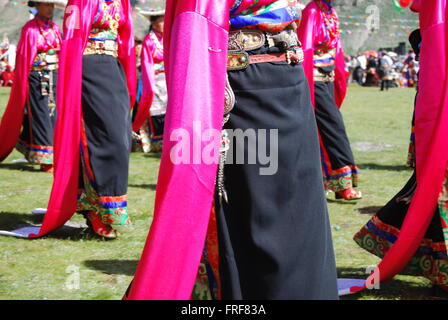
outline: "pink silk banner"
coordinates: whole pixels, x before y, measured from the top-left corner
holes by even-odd
[[[298,36],[304,51],[304,60],[303,65],[305,73],[309,83],[312,102],[314,106],[314,85],[313,60],[315,44],[323,41],[322,37],[322,33],[318,32],[319,28],[323,28],[324,22],[321,17],[320,10],[316,3],[312,0],[302,12],[302,18],[298,30]],[[340,39],[339,38],[335,46],[336,50],[335,67],[335,80],[334,85],[335,101],[339,108],[341,107],[346,95],[347,87],[347,79],[345,61]]]
[[[448,33],[446,0],[426,0],[424,6],[417,2],[412,6],[413,10],[419,11],[422,42],[420,60],[419,91],[416,104],[415,123],[417,171],[417,188],[399,235],[397,240],[380,263],[376,272],[369,277],[363,287],[352,287],[350,292],[355,292],[365,289],[378,280],[382,282],[390,280],[405,267],[415,253],[425,234],[436,209],[448,162],[448,149],[445,144],[448,139],[448,72],[447,68],[448,58]]]
[[[127,298],[136,300],[149,299],[190,299],[203,249],[213,201],[224,107],[224,90],[226,78],[227,49],[230,8],[234,1],[216,0],[167,0],[164,37],[165,66],[169,99],[165,123],[164,144],[157,187],[154,218],[138,268]],[[188,153],[187,162],[179,163],[178,141],[185,142],[192,154]],[[200,154],[209,148],[212,150],[212,162],[206,161]],[[216,130],[219,134],[214,136],[210,129]]]

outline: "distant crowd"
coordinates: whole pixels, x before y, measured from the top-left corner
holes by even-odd
[[[378,52],[373,50],[364,52],[356,56],[347,57],[347,62],[350,75],[349,81],[358,83],[359,85],[381,87],[381,90],[387,90],[392,87],[414,87],[417,85],[419,66],[418,58],[412,49],[405,55],[399,55],[394,52],[380,51]]]

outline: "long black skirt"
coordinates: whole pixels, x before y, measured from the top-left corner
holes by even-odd
[[[443,289],[448,290],[448,188],[447,177],[443,188],[443,192],[439,199],[439,204],[434,212],[434,216],[418,249],[404,271],[405,273],[420,276],[424,276]],[[385,205],[354,237],[355,242],[365,250],[381,258],[383,258],[397,239],[410,206],[410,202],[416,189],[416,174],[414,170],[414,173],[402,190]]]
[[[22,130],[18,142],[16,146],[17,150],[21,152],[30,163],[50,165],[53,164],[53,137],[56,118],[56,110],[54,105],[52,106],[49,105],[49,95],[42,94],[42,82],[43,74],[39,71],[31,71],[29,75],[29,102],[25,108],[25,113],[22,126]],[[55,94],[56,91],[57,75],[57,71],[52,71],[52,89]]]
[[[105,224],[118,225],[130,224],[127,209],[127,195],[129,164],[129,157],[131,149],[131,126],[130,101],[124,72],[118,60],[111,56],[105,55],[89,55],[83,57],[82,92],[82,132],[80,188],[78,206],[79,212],[93,211],[99,215]]]
[[[321,140],[322,166],[327,189],[337,192],[357,186],[358,182],[358,169],[355,163],[354,157],[346,131],[342,115],[335,102],[334,91],[334,82],[329,82],[315,81],[315,113],[319,132]]]
[[[268,154],[271,146],[278,151],[278,167],[267,175],[261,175],[260,168],[267,168],[258,157],[254,164],[250,164],[247,157],[243,164],[237,164],[238,153],[248,153],[249,148],[254,148],[254,141],[248,143],[232,139],[233,158],[228,160],[224,170],[228,202],[216,198],[214,207],[216,215],[219,256],[219,268],[218,277],[220,284],[217,296],[226,299],[338,299],[335,261],[329,221],[322,180],[317,129],[310,100],[309,87],[301,65],[290,65],[285,62],[250,65],[246,70],[229,72],[229,79],[236,96],[236,105],[225,128],[229,131],[234,130],[266,129],[268,138],[270,130],[278,130],[278,142],[267,140]],[[211,260],[216,257],[206,251],[207,258]],[[253,53],[266,53],[266,48]],[[209,228],[209,235],[213,233],[213,228]],[[207,244],[214,243],[208,239]]]

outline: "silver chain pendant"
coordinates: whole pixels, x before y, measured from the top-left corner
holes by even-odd
[[[224,182],[224,169],[228,151],[230,147],[230,141],[228,133],[225,129],[223,129],[220,150],[220,156],[218,169],[217,182],[217,186],[220,205],[222,202],[223,197],[228,204],[228,198],[227,193],[225,189]],[[230,117],[230,113],[234,107],[236,100],[235,95],[230,85],[229,79],[227,75],[226,82],[225,93],[225,97],[224,116],[222,126],[224,126],[228,121]]]

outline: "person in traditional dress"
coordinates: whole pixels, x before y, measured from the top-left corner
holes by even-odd
[[[136,79],[135,50],[130,0],[69,0],[64,18],[64,34],[59,61],[58,94],[58,119],[55,130],[55,165],[54,180],[50,198],[42,226],[37,230],[20,235],[30,238],[38,238],[62,226],[77,212],[83,213],[94,234],[107,239],[115,239],[119,233],[112,226],[130,224],[127,206],[127,194],[130,152],[131,148],[131,107],[135,103]]]
[[[133,150],[142,151],[146,153],[153,152],[161,152],[163,143],[163,134],[164,122],[167,104],[167,93],[163,57],[163,41],[164,9],[140,11],[142,15],[149,18],[151,23],[149,32],[146,36],[143,41],[141,56],[141,69],[142,93],[136,117],[133,123],[134,132],[138,133],[139,137]]]
[[[380,91],[384,91],[384,90],[388,91],[391,86],[391,83],[393,79],[392,76],[393,61],[391,57],[388,55],[386,51],[381,51],[378,66],[378,72],[379,76],[381,79],[381,84]]]
[[[350,287],[350,293],[358,292],[372,285],[389,280],[402,271],[428,278],[437,286],[448,291],[448,149],[446,145],[448,138],[448,93],[445,88],[448,83],[448,70],[446,62],[448,58],[448,51],[446,46],[440,44],[445,43],[448,36],[447,9],[446,0],[423,1],[414,0],[411,9],[419,12],[421,44],[416,46],[419,50],[420,60],[419,82],[415,110],[415,172],[402,190],[365,225],[354,237],[356,243],[369,252],[382,258],[377,268],[362,286]]]
[[[165,139],[156,194],[155,213],[149,236],[134,279],[126,295],[125,299],[278,299],[338,299],[335,260],[320,163],[318,135],[311,102],[309,87],[301,64],[303,57],[294,25],[299,16],[295,0],[242,1],[238,0],[169,0],[167,4],[165,23],[165,62],[169,102],[165,127]],[[270,167],[260,157],[255,161],[237,161],[238,157],[252,153],[257,145],[279,155]],[[253,133],[258,141],[239,137],[237,132]],[[179,142],[186,143],[187,149],[179,150]],[[261,137],[264,132],[270,137]]]
[[[406,268],[407,273],[426,277],[436,285],[448,291],[448,170],[432,219],[421,242],[420,246],[415,254],[409,262]],[[354,237],[356,243],[369,252],[383,258],[399,235],[402,226],[410,207],[417,185],[417,169],[413,174],[402,190],[387,203]],[[419,137],[415,135],[415,114],[414,114],[408,164],[408,165],[416,169],[416,164],[419,160],[416,156],[416,145],[419,141]],[[422,40],[419,29],[410,34],[410,42],[418,57],[420,51],[420,46]]]
[[[346,131],[342,115],[339,109],[345,97],[347,85],[344,56],[341,45],[339,22],[338,15],[332,5],[332,0],[312,0],[305,9],[298,30],[299,39],[302,43],[305,54],[304,70],[310,85],[311,91],[320,138],[322,165],[326,189],[335,192],[336,199],[355,200],[363,197],[360,191],[355,190],[359,182],[359,170],[355,163],[354,157]]]
[[[52,172],[54,160],[53,151],[53,140],[54,126],[56,119],[56,87],[58,63],[58,54],[61,43],[61,35],[58,25],[52,21],[55,4],[65,6],[66,0],[38,0],[28,2],[29,7],[35,7],[37,11],[35,18],[27,22],[22,29],[21,37],[18,45],[15,68],[15,77],[8,104],[0,125],[0,161],[4,160],[12,151],[14,147],[23,154],[29,163],[39,165],[42,171]]]
[[[131,86],[128,81],[135,77],[135,56],[134,51],[131,57],[126,57],[119,53],[122,37],[122,31],[132,23],[122,9],[124,5],[129,6],[129,0],[91,0],[86,3],[93,11],[89,34],[83,54],[82,61],[82,82],[81,97],[82,113],[80,131],[81,152],[80,185],[77,210],[85,215],[89,225],[96,234],[105,238],[116,238],[118,234],[112,226],[131,224],[127,208],[127,194],[129,167],[129,157],[131,149],[131,135],[130,96],[135,98],[135,83]],[[134,68],[134,70],[123,69],[123,64],[129,64],[128,68]],[[61,78],[64,86],[68,85],[67,78]],[[71,67],[65,66],[64,73],[70,72]],[[69,35],[64,41],[72,41]],[[134,37],[131,33],[133,44]]]

